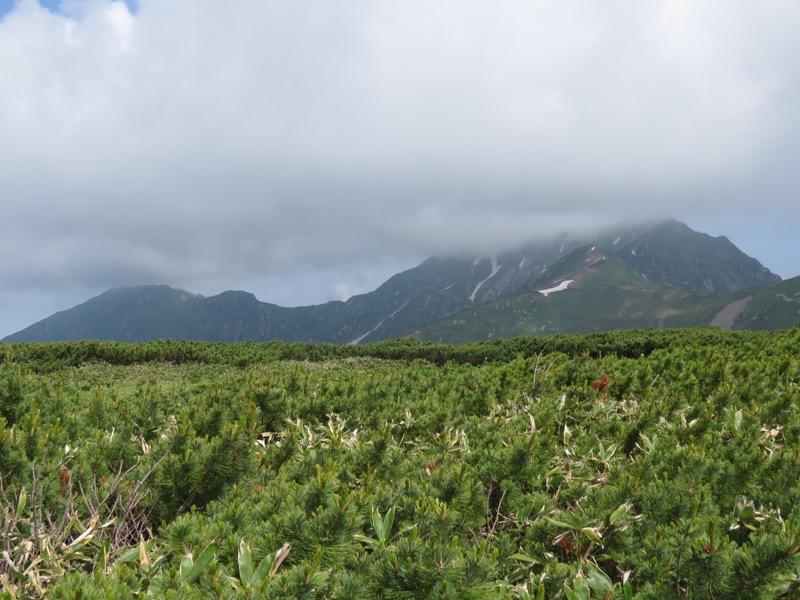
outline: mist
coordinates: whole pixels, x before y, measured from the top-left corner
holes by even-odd
[[[388,276],[433,254],[497,252],[554,233],[605,227],[618,222],[672,216],[713,235],[724,235],[784,278],[796,275],[800,244],[791,225],[800,222],[797,173],[800,6],[784,3],[662,1],[637,4],[545,1],[401,3],[377,0],[335,5],[318,0],[287,3],[245,1],[223,6],[203,0],[141,0],[134,11],[122,2],[78,0],[52,10],[28,0],[12,6],[0,21],[0,194],[4,202],[0,231],[0,334],[7,334],[112,286],[160,282],[207,294],[231,288],[252,290],[261,300],[290,305],[324,302],[373,289]]]

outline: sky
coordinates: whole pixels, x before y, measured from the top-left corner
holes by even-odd
[[[800,4],[794,0],[607,0],[349,0],[239,0],[227,4],[207,0],[65,1],[0,0],[0,338],[115,286],[164,283],[209,296],[233,288],[253,292],[260,300],[288,306],[319,303],[372,290],[390,276],[435,254],[496,252],[560,232],[670,216],[710,235],[723,235],[784,278],[800,275],[800,35]]]

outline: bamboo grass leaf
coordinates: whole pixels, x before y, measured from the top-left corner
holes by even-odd
[[[613,588],[614,584],[610,577],[600,569],[592,565],[589,565],[586,570],[586,579],[589,587],[599,593],[604,599]]]
[[[123,551],[118,557],[115,562],[117,564],[127,564],[138,559],[141,563],[144,557],[146,560],[147,554],[146,547],[142,539],[139,544]]]
[[[510,558],[533,564],[543,564],[542,560],[532,556],[526,554],[516,553],[512,554]]]
[[[23,486],[20,491],[16,509],[16,514],[18,518],[22,515],[26,507],[27,498],[27,494]]]
[[[586,578],[579,574],[574,580],[572,589],[566,587],[565,592],[570,600],[590,600],[591,595],[589,586]]]
[[[187,554],[181,562],[180,571],[181,580],[185,583],[190,584],[197,580],[203,571],[211,562],[215,557],[218,551],[218,544],[212,543],[203,550],[195,562],[193,561],[191,553]]]
[[[182,581],[186,581],[192,568],[194,564],[192,553],[187,553],[182,559],[179,568],[179,575]]]
[[[252,575],[251,582],[252,585],[256,585],[268,577],[275,559],[275,555],[269,554],[262,559],[262,560],[256,568]]]
[[[633,506],[629,503],[624,503],[614,510],[609,517],[608,522],[609,525],[612,526],[616,525],[621,519],[629,513]]]
[[[270,569],[269,574],[269,580],[273,579],[278,570],[282,563],[288,555],[291,549],[291,544],[285,543],[283,547],[276,552],[274,561]]]
[[[589,540],[598,545],[602,545],[602,533],[598,527],[585,527],[580,530]]]
[[[238,557],[239,578],[243,586],[249,586],[253,578],[253,573],[254,573],[251,550],[248,545],[242,537],[239,544]]]

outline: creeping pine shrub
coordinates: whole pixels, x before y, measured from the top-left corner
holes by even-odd
[[[15,346],[1,373],[10,400],[0,420],[1,592],[5,597],[354,598],[759,599],[800,597],[800,465],[795,443],[800,432],[798,331],[746,335],[704,329],[529,338],[455,347],[404,340],[357,348],[278,344],[200,344]]]
[[[17,419],[17,413],[23,403],[24,397],[22,377],[19,368],[6,364],[0,366],[0,418],[4,418],[7,425],[13,425]]]

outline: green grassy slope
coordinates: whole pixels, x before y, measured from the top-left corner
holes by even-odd
[[[734,329],[745,329],[756,330],[790,328],[800,323],[800,276],[779,283],[761,287],[753,293],[750,301],[734,323]]]

